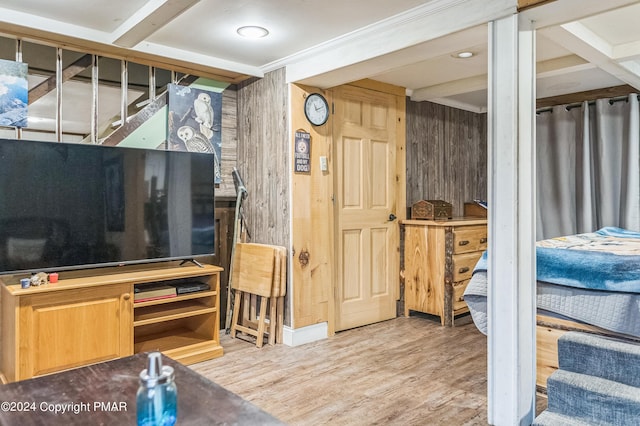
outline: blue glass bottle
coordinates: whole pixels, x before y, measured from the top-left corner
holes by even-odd
[[[177,417],[177,390],[174,379],[174,371],[172,367],[162,365],[161,356],[159,352],[153,352],[148,355],[148,363],[147,368],[140,373],[140,386],[137,393],[137,422],[138,426],[171,426],[175,424]]]

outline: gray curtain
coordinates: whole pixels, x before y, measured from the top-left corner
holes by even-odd
[[[637,94],[630,94],[626,100],[611,102],[607,99],[601,99],[593,103],[584,102],[580,107],[555,106],[551,111],[540,112],[537,116],[537,239],[594,231],[605,226],[615,226],[640,231],[640,106]]]

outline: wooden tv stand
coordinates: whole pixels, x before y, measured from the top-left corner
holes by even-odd
[[[148,267],[137,270],[73,277],[74,273],[61,272],[59,282],[23,289],[19,286],[19,276],[0,277],[2,284],[1,309],[2,307],[0,364],[4,380],[11,382],[148,351],[160,350],[166,355],[184,364],[189,364],[222,356],[223,350],[219,342],[219,287],[222,268],[210,265],[196,266],[178,266],[173,265]],[[178,280],[198,281],[208,283],[211,290],[142,302],[134,302],[134,285],[146,283],[164,283]]]

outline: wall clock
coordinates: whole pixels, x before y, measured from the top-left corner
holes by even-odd
[[[324,124],[328,120],[329,114],[329,105],[324,96],[318,93],[312,93],[305,98],[304,109],[305,115],[307,119],[312,125],[319,126]]]

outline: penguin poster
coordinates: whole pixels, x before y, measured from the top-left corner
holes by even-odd
[[[168,138],[167,149],[172,150],[210,153],[214,155],[215,173],[215,183],[221,183],[220,161],[221,155],[221,131],[222,97],[221,93],[185,86],[170,84],[168,90]]]

